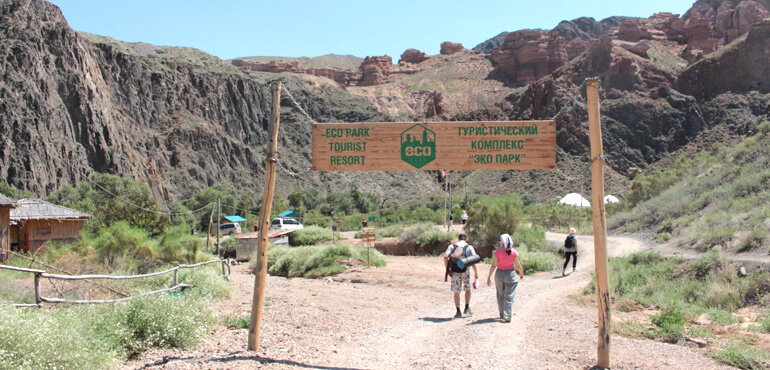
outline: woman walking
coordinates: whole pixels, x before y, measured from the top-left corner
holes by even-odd
[[[562,272],[562,276],[566,276],[566,269],[570,260],[570,257],[572,257],[572,268],[573,266],[572,273],[576,272],[576,266],[578,254],[576,234],[576,230],[570,227],[569,234],[565,240],[565,260]]]
[[[519,281],[523,278],[523,270],[518,258],[518,253],[513,247],[513,243],[509,234],[501,234],[499,243],[501,247],[495,250],[492,264],[487,281],[487,285],[491,285],[491,277],[494,272],[497,294],[497,299],[500,319],[507,323],[511,322],[512,307]],[[518,275],[515,273],[518,269]]]

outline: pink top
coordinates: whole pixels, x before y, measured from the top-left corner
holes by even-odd
[[[503,270],[510,270],[514,268],[514,259],[518,257],[518,252],[513,248],[511,248],[511,253],[509,256],[504,248],[499,248],[495,250],[494,255],[497,259],[497,268]]]

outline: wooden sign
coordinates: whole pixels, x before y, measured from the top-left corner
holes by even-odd
[[[320,171],[423,170],[496,170],[555,169],[555,151],[556,129],[555,121],[498,121],[490,122],[360,123],[319,123],[312,126],[312,160],[313,170]]]

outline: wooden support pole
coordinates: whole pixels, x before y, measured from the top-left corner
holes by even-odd
[[[216,253],[217,256],[220,256],[221,244],[220,240],[221,220],[222,219],[221,214],[221,197],[219,197],[217,201],[217,211],[218,219],[217,224]]]
[[[272,84],[272,102],[268,134],[269,141],[266,149],[265,170],[265,184],[261,209],[260,208],[257,260],[255,271],[255,284],[248,337],[248,350],[255,351],[259,348],[259,335],[265,298],[265,290],[267,270],[269,219],[273,202],[276,174],[277,161],[275,157],[277,153],[277,140],[280,111],[280,98],[281,82]]]
[[[40,287],[40,280],[41,274],[39,273],[35,273],[34,275],[34,279],[35,297],[37,306],[40,307],[42,306],[41,292]]]
[[[210,214],[207,232],[206,245],[206,252],[209,253],[210,251],[210,241],[211,231],[213,219],[213,215],[215,208],[214,209],[214,204],[212,201],[211,206],[212,206]]]
[[[587,95],[589,119],[589,129],[592,163],[591,167],[592,179],[593,224],[595,255],[597,290],[598,322],[598,332],[597,365],[602,368],[610,368],[611,330],[611,314],[608,263],[606,219],[604,201],[604,158],[600,118],[600,106],[598,97],[599,79],[587,80]]]

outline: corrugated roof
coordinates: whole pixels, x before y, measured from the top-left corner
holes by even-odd
[[[87,219],[93,217],[92,215],[69,208],[53,204],[39,199],[27,198],[16,201],[17,207],[10,211],[10,219],[14,221],[37,219]]]
[[[285,235],[290,233],[294,231],[295,230],[272,230],[268,232],[268,238],[270,239]],[[239,236],[233,237],[236,239],[257,239],[260,237],[258,236],[259,232],[257,231]]]
[[[14,205],[16,203],[13,199],[6,196],[2,194],[0,194],[0,206]]]

